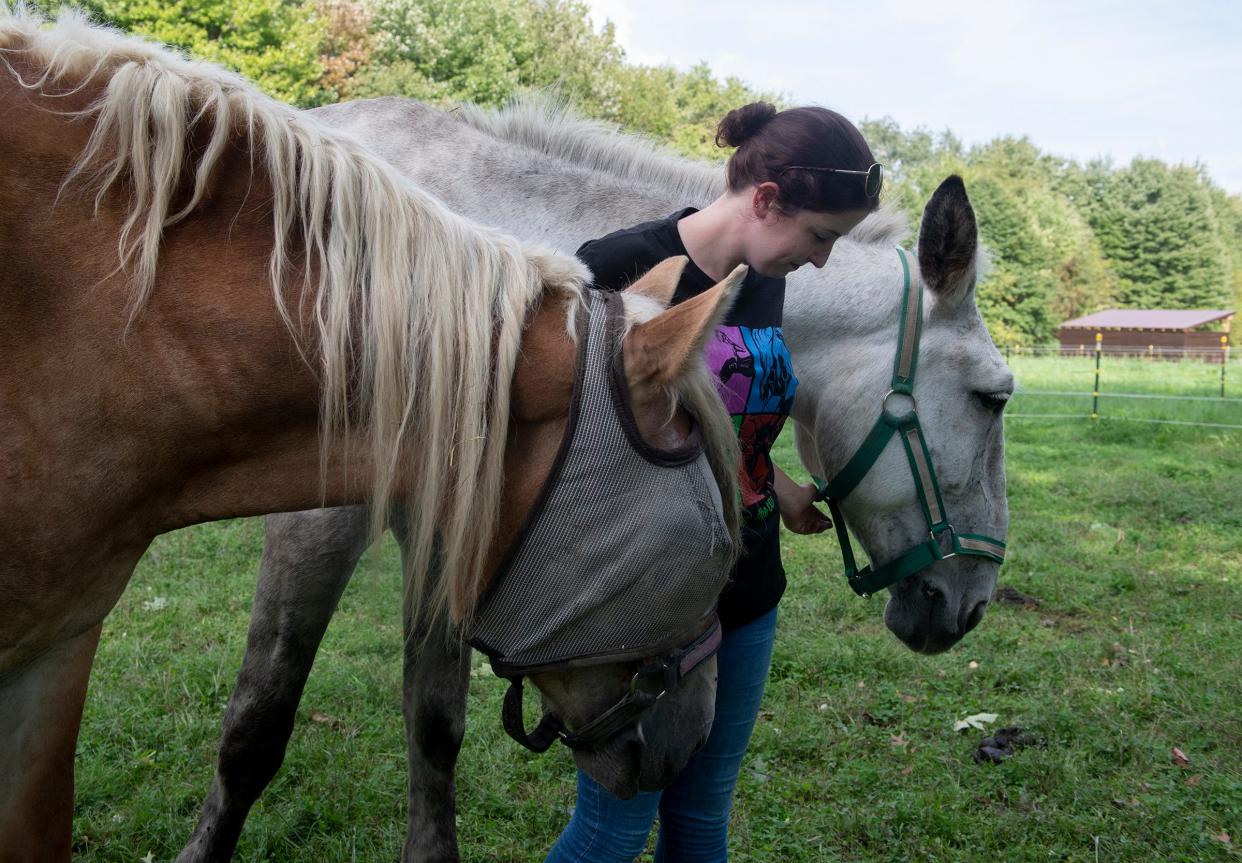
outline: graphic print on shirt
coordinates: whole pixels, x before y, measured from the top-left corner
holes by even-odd
[[[755,360],[755,372],[756,384],[747,407],[747,414],[772,413],[787,415],[791,410],[797,381],[792,372],[792,365],[781,328],[777,327],[743,328],[742,335],[747,341]]]
[[[773,496],[773,470],[769,452],[791,407],[797,384],[781,329],[777,327],[760,327],[720,326],[705,350],[708,365],[715,375],[718,390],[737,427],[742,454],[742,465],[740,473],[742,500],[748,518],[758,520],[766,519],[775,503]]]
[[[755,363],[753,355],[742,337],[741,328],[721,326],[716,329],[713,340],[708,343],[706,350],[707,364],[716,376],[717,388],[730,415],[738,416],[745,413],[755,374]]]
[[[773,496],[774,473],[769,453],[784,424],[785,414],[761,414],[736,417],[734,422],[738,427],[742,461],[740,484],[744,508],[748,517],[758,520],[766,518],[777,500]],[[759,504],[757,511],[751,509]]]

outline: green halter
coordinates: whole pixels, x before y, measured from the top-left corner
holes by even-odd
[[[959,554],[980,556],[1002,564],[1005,554],[1005,542],[979,534],[958,533],[949,521],[943,502],[939,485],[917,414],[913,393],[922,321],[922,289],[912,290],[909,265],[904,250],[897,248],[904,270],[904,285],[898,344],[890,390],[883,398],[881,415],[855,454],[831,481],[813,478],[820,492],[818,499],[828,503],[843,555],[846,576],[852,589],[861,596],[868,596],[936,562]],[[928,539],[904,552],[895,559],[875,569],[870,565],[858,569],[839,504],[859,483],[878,459],[894,435],[898,435],[906,452],[928,529]]]

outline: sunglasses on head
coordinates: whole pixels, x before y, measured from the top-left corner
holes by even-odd
[[[781,174],[791,170],[804,170],[864,176],[864,193],[866,197],[873,198],[879,195],[883,181],[883,172],[881,163],[873,163],[866,171],[813,166],[795,165],[787,166],[781,170]]]

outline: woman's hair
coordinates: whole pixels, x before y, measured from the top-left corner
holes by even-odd
[[[730,191],[738,191],[748,186],[771,181],[779,186],[779,206],[784,211],[808,210],[833,213],[876,209],[879,197],[866,197],[864,176],[807,169],[803,166],[866,171],[876,160],[859,130],[840,113],[821,107],[800,107],[779,111],[769,103],[759,101],[731,110],[719,123],[715,140],[718,146],[737,147],[727,165],[727,185]]]

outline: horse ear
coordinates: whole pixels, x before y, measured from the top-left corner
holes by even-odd
[[[965,297],[974,286],[976,254],[978,250],[978,235],[976,219],[960,176],[952,175],[940,184],[925,207],[918,240],[918,259],[925,286],[942,299],[960,299]]]
[[[692,362],[699,357],[707,340],[731,306],[735,294],[747,271],[746,265],[739,265],[732,273],[712,288],[632,328],[625,342],[625,369],[630,386],[668,386],[680,378]]]
[[[626,293],[638,294],[659,302],[666,309],[671,301],[683,271],[689,259],[685,256],[674,256],[664,260],[650,269],[640,278],[625,289]]]

